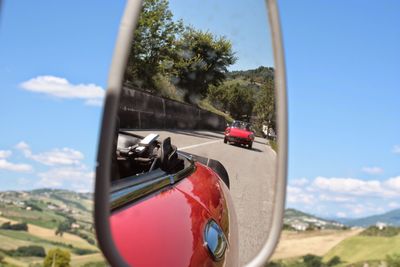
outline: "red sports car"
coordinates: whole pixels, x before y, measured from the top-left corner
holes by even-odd
[[[224,143],[234,143],[242,145],[246,145],[250,148],[252,148],[252,146],[254,139],[254,133],[251,129],[251,127],[250,123],[248,123],[240,121],[234,121],[231,125],[226,128],[224,134]]]
[[[150,134],[144,138],[127,132],[119,132],[116,157],[114,161],[112,186],[110,200],[112,210],[110,220],[112,235],[118,250],[127,263],[132,266],[238,266],[238,232],[236,218],[232,201],[229,192],[229,179],[225,168],[217,161],[178,151],[176,147],[172,145],[169,137],[160,142],[157,134]]]

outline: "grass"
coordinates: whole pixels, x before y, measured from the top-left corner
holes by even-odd
[[[105,263],[105,260],[103,256],[100,253],[94,254],[78,256],[73,255],[71,258],[71,266],[80,266],[92,264],[94,266],[102,266],[101,263]],[[107,265],[102,265],[105,266]]]
[[[345,264],[349,264],[368,261],[374,261],[385,260],[386,256],[400,252],[400,235],[392,237],[364,236],[358,235],[344,240],[336,246],[329,251],[324,257],[324,261],[325,260],[334,256],[339,256]]]
[[[272,149],[276,152],[278,152],[278,145],[276,140],[269,140],[269,143]]]
[[[19,240],[9,236],[5,235],[2,235],[0,232],[0,250],[7,250],[16,249],[21,246],[27,246],[31,244],[29,241],[23,240]]]
[[[57,227],[59,223],[65,220],[64,216],[57,215],[52,212],[44,211],[27,211],[24,209],[12,206],[7,206],[5,207],[0,207],[0,211],[3,217],[13,220],[18,221],[22,221],[39,226],[52,229]]]
[[[228,114],[225,113],[217,109],[212,105],[211,104],[207,99],[203,99],[205,100],[200,101],[198,105],[199,107],[203,109],[211,112],[221,116],[225,117],[226,121],[229,123],[233,122],[234,119]]]
[[[279,244],[272,257],[272,260],[287,259],[299,257],[303,256],[307,254],[313,254],[319,256],[323,256],[334,247],[342,241],[350,237],[358,234],[362,230],[324,230],[320,231],[300,232],[287,231],[283,231],[281,237]],[[330,255],[326,260],[330,259],[335,255]]]

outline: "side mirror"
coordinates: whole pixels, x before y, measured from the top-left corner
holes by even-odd
[[[249,4],[239,0],[227,3],[187,1],[177,3],[164,0],[144,2],[128,0],[119,32],[109,78],[99,144],[95,191],[95,225],[100,247],[111,266],[236,266],[241,265],[258,266],[266,263],[278,242],[282,225],[286,184],[287,125],[284,63],[277,8],[275,0],[260,1]],[[272,153],[272,146],[262,138],[256,137],[243,126],[249,123],[262,130],[263,122],[272,117],[278,130],[277,153]],[[238,121],[238,126],[228,133],[224,133],[226,117]]]

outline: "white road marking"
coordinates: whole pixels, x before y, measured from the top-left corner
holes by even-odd
[[[222,140],[213,140],[215,141],[211,141],[207,142],[194,145],[183,147],[177,149],[179,150],[185,150],[197,147],[206,145],[219,142],[222,142]]]

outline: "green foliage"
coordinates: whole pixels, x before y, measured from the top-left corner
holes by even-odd
[[[219,108],[228,112],[235,119],[248,120],[252,113],[254,104],[254,92],[246,87],[238,83],[233,84],[224,84],[218,87],[212,86],[208,91],[208,96],[212,103]]]
[[[255,69],[247,70],[233,71],[229,73],[228,74],[228,78],[233,79],[243,79],[248,80],[251,84],[255,84],[257,83],[261,84],[265,83],[269,80],[274,78],[274,69],[271,67],[267,67],[261,66]]]
[[[44,248],[41,246],[33,245],[29,245],[31,246],[23,246],[19,247],[15,250],[10,250],[6,252],[9,255],[15,257],[28,257],[32,256],[39,257],[45,257],[46,255]]]
[[[55,249],[50,249],[44,261],[43,266],[46,267],[68,267],[70,266],[71,256],[69,252],[65,250],[62,250],[57,248]]]
[[[387,255],[386,258],[387,265],[391,267],[400,267],[400,254],[394,254],[392,255]]]
[[[273,140],[269,140],[269,143],[272,149],[276,152],[278,152],[278,148],[277,141]]]
[[[289,224],[284,223],[283,226],[282,230],[294,231],[296,229],[294,228]]]
[[[371,226],[369,227],[360,233],[360,235],[365,236],[374,236],[391,237],[395,236],[399,234],[400,234],[400,227],[387,226],[381,230],[377,227],[375,226]]]
[[[256,98],[257,99],[254,108],[253,112],[256,116],[254,126],[259,132],[262,128],[262,124],[266,125],[271,128],[276,132],[276,107],[275,103],[274,84],[274,79],[270,78],[262,85],[259,93]]]
[[[80,248],[76,248],[71,251],[75,254],[80,255],[85,255],[97,253],[99,252],[96,250],[86,249]]]
[[[28,228],[27,223],[20,223],[12,224],[9,222],[4,222],[0,227],[0,229],[10,230],[21,231],[28,231]]]
[[[169,9],[168,0],[144,0],[137,26],[135,30],[125,75],[125,79],[135,83],[138,86],[142,88],[153,89],[154,85],[153,78],[157,73],[162,73],[170,68],[172,60],[174,56],[176,36],[182,31],[183,27],[181,22],[174,22],[172,13]]]
[[[105,267],[110,266],[105,262],[90,262],[85,264],[81,267]]]
[[[317,255],[308,254],[304,256],[303,257],[303,261],[307,267],[319,267],[323,266],[322,261],[322,257],[316,256]]]
[[[329,266],[329,267],[337,265],[341,263],[341,260],[339,256],[335,256],[333,257],[327,262],[327,266]]]
[[[55,232],[55,235],[59,235],[62,236],[64,232],[68,232],[71,228],[71,221],[67,220],[66,221],[59,223],[59,224]]]
[[[26,202],[26,206],[28,206],[32,209],[30,210],[37,211],[43,211],[43,210],[36,202],[29,200],[27,201]]]
[[[224,37],[215,37],[212,33],[200,31],[188,26],[176,44],[177,49],[174,67],[174,72],[177,86],[185,92],[184,98],[186,102],[193,103],[198,103],[193,98],[200,97],[204,98],[210,85],[218,86],[226,79],[227,67],[235,63],[236,59],[232,50],[232,43]]]
[[[90,244],[95,245],[96,243],[95,239],[94,239],[88,235],[75,229],[74,230],[70,230],[68,231],[69,233],[77,235],[83,239],[84,239]]]

